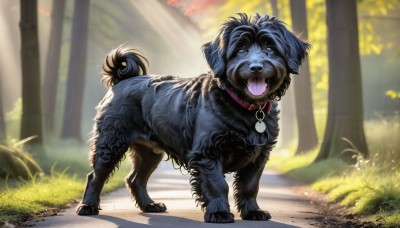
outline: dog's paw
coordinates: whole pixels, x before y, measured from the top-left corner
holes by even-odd
[[[205,222],[210,223],[234,223],[234,216],[232,213],[228,212],[215,212],[213,213],[206,213],[204,216]]]
[[[149,204],[148,204],[143,208],[143,212],[151,212],[156,213],[161,212],[165,212],[167,209],[164,203],[158,202],[154,202]]]
[[[92,206],[81,204],[77,206],[76,213],[78,215],[86,216],[91,215],[98,215],[99,213],[99,208],[96,206]]]
[[[259,210],[257,211],[249,211],[246,215],[242,215],[242,219],[245,220],[270,220],[271,218],[271,217],[270,213],[266,211]]]

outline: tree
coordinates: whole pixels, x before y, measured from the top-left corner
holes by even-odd
[[[283,96],[280,103],[281,107],[281,117],[280,121],[281,131],[281,138],[280,142],[284,147],[289,145],[292,143],[295,138],[295,125],[294,120],[295,122],[295,117],[294,112],[295,114],[294,105],[294,98],[293,89],[291,85],[286,92],[285,96]],[[280,17],[280,13],[277,0],[271,0],[270,2],[272,11],[272,15],[270,16],[274,16],[278,18]]]
[[[4,142],[6,139],[6,128],[4,114],[2,98],[2,94],[0,91],[0,143]],[[0,89],[1,87],[1,82],[0,84]]]
[[[20,3],[21,17],[20,21],[21,41],[21,52],[22,74],[22,107],[21,130],[20,137],[23,139],[33,136],[37,136],[38,137],[27,142],[32,145],[42,145],[43,140],[42,123],[41,89],[39,54],[38,26],[37,19],[37,0],[21,0]]]
[[[358,42],[357,11],[356,0],[326,0],[327,12],[328,44],[329,79],[328,102],[328,118],[324,136],[320,151],[315,161],[319,161],[328,158],[343,155],[345,160],[352,161],[350,153],[340,153],[350,147],[349,143],[342,139],[344,138],[351,142],[364,157],[368,157],[368,149],[365,138],[363,124],[363,112],[362,89],[359,50]]]
[[[59,66],[62,36],[64,14],[65,8],[65,0],[54,0],[53,3],[51,17],[51,30],[49,43],[47,55],[46,59],[44,81],[43,96],[44,105],[45,127],[51,134],[54,130],[55,111],[57,92],[57,88],[59,77]]]
[[[298,79],[294,76],[294,93],[298,131],[298,144],[296,154],[300,154],[310,150],[316,147],[318,143],[318,139],[314,119],[312,99],[310,72],[308,60],[306,59],[303,63],[299,73],[302,77]],[[301,35],[304,40],[308,39],[307,25],[306,8],[305,0],[290,0],[290,7],[292,20],[292,24],[294,31]]]
[[[73,20],[72,31],[72,36],[70,54],[69,66],[67,84],[66,99],[61,137],[64,139],[75,139],[81,142],[81,122],[83,98],[85,75],[85,71],[87,47],[88,21],[89,11],[89,0],[75,0]]]

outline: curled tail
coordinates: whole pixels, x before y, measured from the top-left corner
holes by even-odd
[[[133,77],[147,74],[146,64],[148,63],[146,58],[137,52],[137,50],[129,48],[122,46],[118,47],[107,54],[105,60],[103,64],[103,76],[102,81],[107,87],[111,87],[123,80]]]

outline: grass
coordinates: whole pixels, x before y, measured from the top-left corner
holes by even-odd
[[[353,170],[340,176],[318,181],[312,185],[314,189],[328,194],[330,198],[344,206],[349,207],[352,213],[362,215],[370,215],[369,220],[382,222],[388,226],[400,226],[400,171],[395,171],[391,172],[378,170],[370,167],[362,170]]]
[[[312,183],[314,189],[328,194],[331,199],[349,208],[354,214],[367,215],[371,221],[378,221],[388,226],[400,226],[400,144],[398,138],[400,134],[400,114],[390,117],[365,122],[366,135],[368,142],[369,148],[373,156],[370,160],[359,159],[358,163],[354,166],[349,167],[338,159],[329,159],[316,163],[312,163],[318,152],[318,148],[303,155],[294,156],[291,151],[296,151],[292,148],[273,153],[268,165],[286,173],[291,177]],[[85,182],[85,177],[89,170],[87,159],[87,147],[74,142],[60,142],[54,141],[46,144],[46,161],[38,161],[44,170],[50,170],[48,174],[32,175],[29,181],[0,179],[0,224],[7,221],[21,225],[29,218],[50,208],[65,208],[69,203],[76,202],[82,195]],[[123,186],[123,178],[129,170],[129,162],[124,162],[121,166],[121,170],[115,173],[113,177],[105,187],[103,193]]]
[[[400,113],[391,117],[382,118],[375,120],[370,120],[365,123],[365,131],[371,156],[369,160],[360,158],[354,166],[346,166],[343,162],[338,159],[329,159],[316,163],[312,163],[318,152],[318,148],[303,155],[295,156],[290,153],[272,154],[271,159],[271,166],[287,174],[292,177],[311,183],[313,188],[318,191],[325,193],[334,201],[344,206],[348,207],[351,213],[364,216],[367,220],[384,224],[389,227],[400,227],[400,144],[398,137],[400,134]]]
[[[20,225],[21,220],[23,222],[30,218],[35,214],[39,213],[49,208],[63,208],[67,204],[78,198],[82,194],[84,182],[80,181],[62,174],[57,174],[53,173],[51,176],[37,177],[24,184],[17,188],[6,188],[1,191],[0,196],[0,221],[6,221]]]
[[[299,179],[308,183],[314,182],[320,179],[335,175],[341,172],[347,168],[344,162],[338,159],[329,159],[316,163],[312,163],[316,156],[318,152],[318,148],[315,149],[304,154],[295,156],[289,152],[284,155],[280,154],[272,154],[270,161],[267,165],[273,168],[285,173],[292,178]]]
[[[59,209],[64,208],[71,203],[76,203],[82,196],[85,185],[85,177],[89,170],[89,166],[87,160],[87,148],[76,143],[70,142],[48,144],[45,151],[52,151],[48,152],[46,162],[40,162],[44,170],[50,170],[47,174],[41,173],[36,175],[32,175],[30,179],[26,181],[21,179],[0,179],[0,224],[3,222],[9,222],[18,225],[26,225],[25,222],[33,218],[34,215],[41,214],[49,209]],[[130,168],[129,162],[123,162],[118,170],[104,187],[103,193],[105,193],[121,187],[124,185],[123,179],[127,174]],[[53,166],[48,164],[53,160]]]
[[[18,147],[14,146],[10,146],[0,145],[0,159],[1,163],[0,170],[0,178],[17,178],[28,179],[34,173],[42,172],[41,168],[36,161],[32,158],[30,154]]]
[[[45,147],[46,153],[46,161],[38,161],[44,170],[50,170],[56,161],[58,169],[63,170],[67,168],[66,173],[72,175],[76,175],[80,178],[85,178],[86,175],[90,170],[88,159],[89,146],[80,144],[82,143],[71,140],[59,141],[61,140],[52,140],[47,142]]]
[[[38,214],[50,208],[56,208],[58,209],[65,208],[71,203],[76,203],[81,198],[85,185],[85,181],[81,178],[69,175],[64,172],[57,172],[53,171],[50,175],[36,176],[28,181],[19,183],[19,186],[9,187],[4,179],[2,182],[2,190],[0,190],[0,222],[10,222],[15,224],[22,225],[21,223],[32,217],[33,215]],[[109,192],[124,185],[123,180],[124,177],[127,173],[127,164],[123,164],[121,170],[117,171],[107,184],[104,187],[103,193]]]

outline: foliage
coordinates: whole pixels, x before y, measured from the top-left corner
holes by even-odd
[[[50,151],[47,155],[47,160],[41,160],[40,163],[44,170],[50,170],[54,163],[57,163],[57,167],[62,170],[67,169],[67,174],[76,175],[80,178],[84,178],[89,171],[90,167],[88,163],[88,147],[78,142],[79,141],[69,140],[62,141],[55,138],[49,137],[49,140],[46,144],[46,150]]]
[[[284,156],[281,154],[272,154],[270,161],[267,165],[271,166],[273,168],[285,173],[289,176],[296,179],[300,179],[305,182],[310,183],[314,182],[320,179],[329,177],[335,175],[342,172],[346,168],[346,164],[342,161],[338,159],[327,159],[323,161],[316,163],[312,163],[315,159],[318,152],[318,148],[315,149],[306,153],[299,155],[294,156],[294,153],[288,153]]]
[[[54,208],[55,210],[67,207],[68,203],[75,202],[81,197],[84,189],[84,178],[80,175],[71,175],[67,174],[69,169],[67,168],[62,171],[56,171],[56,165],[53,165],[49,175],[36,176],[32,176],[29,181],[15,183],[8,180],[0,180],[0,222],[10,222],[17,225],[30,225],[25,223],[27,220],[31,220],[34,216],[42,214],[50,208]],[[124,185],[123,178],[129,169],[125,163],[121,168],[121,170],[115,173],[113,177],[104,187],[103,194],[122,187]],[[75,170],[75,172],[79,172],[81,170]]]
[[[385,40],[385,36],[377,32],[378,24],[372,19],[387,17],[391,15],[391,11],[400,9],[400,0],[387,0],[383,1],[367,0],[360,0],[358,4],[359,12],[358,11],[359,17],[359,30],[360,34],[359,39],[360,50],[362,55],[381,54],[382,50],[394,48],[396,46],[394,42]]]
[[[81,197],[84,187],[86,175],[90,169],[87,159],[87,147],[73,141],[62,141],[51,139],[47,144],[48,151],[51,151],[45,161],[41,160],[40,164],[46,172],[39,175],[29,174],[25,180],[19,179],[11,179],[10,175],[5,179],[0,179],[0,224],[7,221],[19,225],[28,225],[23,222],[30,219],[35,215],[43,213],[50,208],[55,208],[55,210],[66,207],[68,203],[77,201]],[[124,185],[123,179],[130,170],[130,162],[123,162],[118,170],[104,187],[103,192],[104,193],[120,188]],[[11,153],[23,153],[29,157],[29,161],[36,163],[29,154],[21,149],[17,146],[0,146],[0,164],[4,161],[2,157],[2,149],[3,147],[14,151]],[[1,164],[0,171],[3,169],[3,164]],[[17,142],[9,142],[15,145]]]
[[[355,165],[348,167],[337,159],[330,159],[314,164],[310,164],[314,159],[317,149],[304,155],[292,157],[292,153],[284,156],[277,154],[272,154],[271,163],[274,167],[284,172],[293,177],[309,182],[317,182],[313,186],[314,189],[328,194],[329,197],[342,205],[351,208],[352,213],[366,215],[372,221],[378,221],[388,226],[400,226],[400,182],[398,181],[400,178],[400,143],[397,138],[400,133],[400,113],[393,116],[371,120],[365,122],[365,131],[370,151],[372,155],[370,160],[366,160],[359,156]]]
[[[205,39],[210,40],[217,32],[221,24],[227,20],[227,18],[234,16],[238,13],[245,13],[251,16],[256,13],[273,15],[271,1],[255,0],[251,1],[245,0],[211,0],[207,1],[195,0],[167,0],[168,4],[174,5],[183,11],[187,15],[191,17],[193,21],[195,21],[204,32]],[[286,22],[289,21],[290,16],[288,8],[288,0],[280,0],[276,2],[279,9],[279,18]],[[214,17],[210,17],[211,13]]]
[[[6,113],[5,118],[5,120],[7,124],[7,135],[11,138],[15,138],[19,137],[20,128],[20,124],[22,111],[22,99],[20,98],[18,99],[17,99],[13,106],[12,110]]]
[[[218,26],[228,18],[239,12],[246,13],[252,15],[256,13],[273,15],[271,1],[267,1],[257,0],[253,1],[241,0],[220,0],[206,1],[208,5],[201,1],[195,0],[168,0],[169,3],[176,6],[182,10],[196,22],[204,31],[206,41],[210,39],[217,33]],[[317,108],[327,106],[328,74],[327,43],[326,12],[325,0],[314,0],[312,1],[307,1],[308,40],[312,45],[312,49],[309,55],[309,61],[312,78],[313,88],[313,98]],[[393,0],[377,1],[373,0],[360,0],[357,5],[358,11],[358,20],[360,54],[363,56],[370,55],[377,55],[381,54],[383,50],[398,48],[395,44],[396,40],[387,40],[383,34],[379,32],[379,19],[390,18],[392,13],[397,11],[400,7],[399,0]],[[291,25],[289,5],[289,0],[278,0],[277,5],[279,12],[279,18],[283,21],[290,27]],[[209,17],[210,14],[218,16]]]
[[[389,226],[400,226],[400,184],[398,181],[400,178],[400,171],[398,171],[398,162],[386,166],[376,161],[370,161],[359,159],[356,165],[347,168],[343,162],[337,159],[328,159],[315,164],[310,164],[316,152],[312,152],[306,155],[302,155],[272,163],[275,168],[286,170],[286,173],[290,176],[308,182],[316,182],[313,186],[314,189],[328,194],[329,197],[344,206],[350,207],[353,213],[357,214],[370,215],[370,220],[382,222]],[[308,157],[310,162],[304,162]]]
[[[61,140],[54,138],[50,138],[46,145],[46,149],[52,152],[47,154],[47,159],[39,162],[45,171],[50,171],[55,164],[58,170],[63,170],[67,175],[71,176],[75,176],[79,179],[85,180],[86,176],[90,171],[90,167],[88,159],[88,145],[83,145],[79,142],[74,140]],[[126,175],[130,169],[131,165],[129,159],[127,159],[121,163],[120,168]]]
[[[9,112],[6,115],[6,120],[9,121],[20,121],[22,110],[22,100],[20,97],[14,104],[13,109]]]
[[[6,179],[10,178],[14,179],[19,178],[26,180],[42,172],[43,172],[41,168],[28,152],[24,151],[20,146],[12,146],[0,145],[0,178]]]
[[[392,99],[400,99],[400,93],[399,91],[389,90],[384,94],[387,96],[391,98]]]
[[[309,54],[309,61],[311,78],[313,86],[312,87],[314,96],[313,98],[317,108],[327,106],[327,94],[326,92],[328,88],[328,69],[327,46],[327,38],[326,15],[326,11],[325,0],[316,0],[314,1],[306,1],[307,6],[308,38],[308,42],[312,44],[312,49]]]
[[[313,188],[324,193],[328,193],[329,197],[343,205],[351,208],[352,212],[356,214],[373,214],[372,218],[376,221],[376,218],[388,225],[395,226],[400,226],[400,184],[398,181],[400,178],[400,172],[398,171],[394,172],[380,169],[376,167],[366,167],[361,170],[350,170],[342,176],[322,180],[313,185]]]
[[[400,163],[400,143],[399,139],[400,131],[400,112],[392,116],[382,117],[373,120],[365,121],[365,132],[370,152],[372,158],[370,162],[372,166],[391,166]]]
[[[60,208],[65,207],[66,204],[72,200],[77,198],[82,194],[83,188],[83,182],[67,176],[61,173],[52,172],[51,176],[36,177],[25,183],[21,183],[20,187],[15,189],[13,188],[7,188],[0,192],[0,221],[7,221],[13,223],[21,222],[21,220],[26,220],[36,214],[49,208]]]
[[[326,14],[325,0],[315,0],[313,1],[307,1],[307,8],[309,37],[309,41],[313,46],[312,50],[310,53],[310,69],[314,86],[314,100],[318,107],[327,105],[326,100],[326,92],[328,88],[328,70],[327,47],[327,34],[325,22]],[[397,0],[380,1],[368,0],[364,0],[357,3],[359,18],[358,24],[359,34],[359,47],[361,56],[372,55],[377,55],[381,54],[383,50],[394,48],[394,44],[395,40],[390,41],[385,39],[384,35],[378,32],[379,24],[373,19],[388,17],[392,10],[399,10],[399,1]]]

